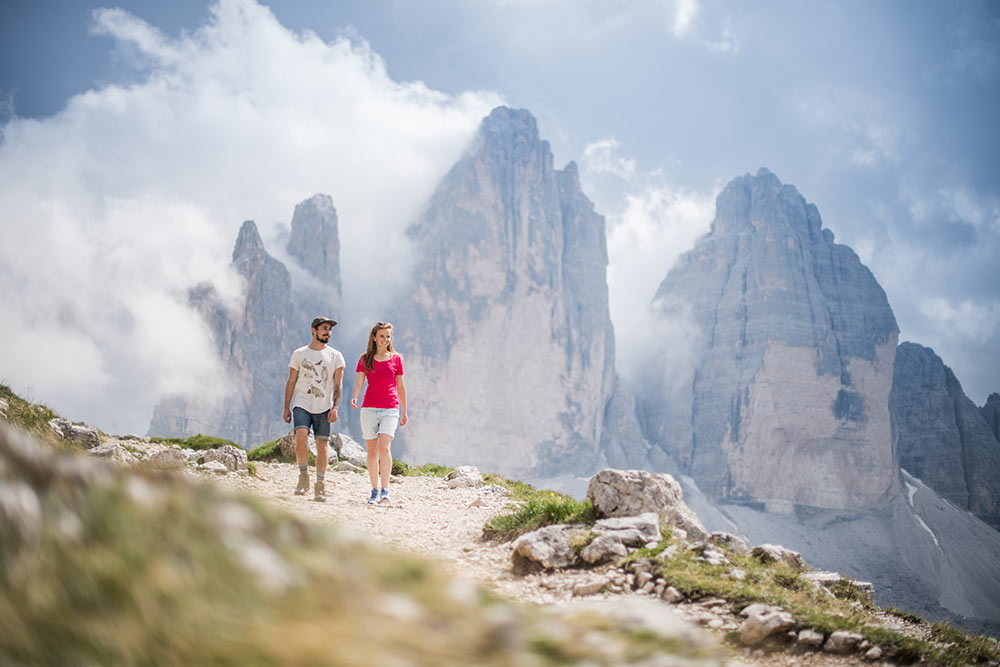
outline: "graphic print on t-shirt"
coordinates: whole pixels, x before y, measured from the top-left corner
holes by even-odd
[[[314,364],[304,358],[301,363],[301,367],[306,373],[305,379],[309,387],[306,394],[322,399],[325,395],[324,389],[329,378],[330,371],[323,363],[323,358]]]

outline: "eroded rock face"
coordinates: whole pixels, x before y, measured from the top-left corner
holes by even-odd
[[[898,492],[898,477],[888,405],[898,329],[884,292],[851,248],[833,243],[833,233],[823,228],[819,212],[794,189],[764,169],[732,181],[719,196],[711,231],[675,264],[658,290],[652,306],[658,317],[686,331],[690,352],[679,366],[666,351],[648,364],[639,381],[638,410],[644,434],[658,448],[675,459],[711,498],[762,504],[773,510],[791,511],[795,505],[828,508],[854,508],[872,505]]]
[[[483,122],[471,148],[444,178],[421,220],[410,230],[421,253],[412,282],[414,289],[400,300],[400,332],[405,332],[407,380],[411,410],[419,416],[397,435],[408,460],[452,465],[466,463],[514,477],[537,474],[540,469],[589,473],[599,467],[607,406],[615,386],[614,345],[605,275],[607,260],[604,220],[581,191],[575,164],[556,171],[548,142],[540,139],[535,119],[527,111],[497,108]],[[615,411],[616,428],[629,419],[628,409]]]
[[[994,437],[1000,442],[1000,394],[996,393],[992,393],[988,398],[986,404],[979,409],[987,423]]]
[[[338,218],[331,196],[323,194],[318,194],[296,205],[291,223],[291,231],[286,249],[289,255],[297,261],[316,282],[309,284],[295,286],[295,301],[299,311],[310,321],[312,317],[321,315],[337,317],[342,301],[342,287],[340,271],[340,250]]]
[[[996,528],[1000,528],[1000,445],[982,411],[966,396],[952,371],[932,349],[905,341],[898,348],[894,373],[894,381],[890,404],[899,436],[898,445],[900,465],[957,506],[968,510]]]
[[[225,305],[212,284],[200,284],[189,291],[189,305],[199,312],[212,333],[220,359],[227,372],[228,390],[224,398],[207,401],[205,397],[173,396],[155,406],[149,434],[176,438],[208,432],[249,447],[279,437],[287,428],[281,421],[283,389],[288,373],[287,366],[292,350],[309,342],[311,318],[320,315],[337,317],[341,301],[337,215],[329,195],[316,195],[296,206],[286,251],[302,267],[295,270],[296,281],[287,267],[268,253],[253,220],[243,223],[234,247],[231,268],[243,279],[244,295],[236,310]]]

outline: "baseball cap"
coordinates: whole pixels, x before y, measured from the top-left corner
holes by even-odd
[[[328,323],[333,327],[337,325],[336,321],[330,318],[321,316],[314,318],[311,325],[314,329],[324,323]]]

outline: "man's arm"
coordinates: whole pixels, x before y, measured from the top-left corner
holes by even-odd
[[[338,418],[338,410],[342,392],[342,384],[344,369],[344,367],[340,367],[334,372],[333,381],[333,399],[332,406],[328,414],[328,421],[332,423],[336,422]]]
[[[289,370],[289,377],[286,383],[283,406],[284,404],[283,419],[286,423],[291,423],[291,416],[290,403],[294,390],[298,375],[298,369],[290,367]]]

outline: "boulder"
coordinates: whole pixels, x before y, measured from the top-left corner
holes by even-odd
[[[90,454],[98,457],[107,459],[116,464],[128,466],[133,466],[140,460],[117,441],[109,441],[105,443],[89,450]]]
[[[656,513],[649,512],[638,516],[622,517],[615,517],[604,519],[599,519],[594,526],[594,531],[600,533],[614,533],[624,545],[635,547],[640,547],[652,543],[659,543],[662,538],[659,519]]]
[[[230,471],[229,467],[221,461],[216,460],[212,460],[198,466],[199,470],[221,474],[228,474]]]
[[[334,451],[338,459],[342,461],[346,461],[355,466],[362,468],[367,468],[367,449],[345,433],[332,433],[330,440],[331,449],[330,453],[331,459]]]
[[[649,512],[657,513],[662,524],[682,528],[691,539],[706,539],[709,535],[692,510],[684,503],[681,487],[673,477],[665,473],[655,474],[640,470],[625,470],[605,469],[594,475],[588,484],[587,497],[591,500],[598,517],[636,516]]]
[[[247,455],[246,450],[230,445],[224,445],[218,448],[207,450],[199,460],[199,464],[205,464],[216,461],[221,463],[226,466],[227,471],[246,471],[248,468]]]
[[[752,556],[763,563],[777,563],[782,564],[799,571],[804,570],[806,566],[800,553],[788,549],[779,545],[765,544],[754,547],[751,553]]]
[[[843,630],[838,630],[831,634],[823,646],[823,651],[838,654],[854,653],[865,639],[862,635]]]
[[[478,468],[474,466],[459,466],[446,475],[445,480],[449,488],[479,487],[483,485],[483,478]]]
[[[757,645],[767,637],[787,631],[794,627],[795,621],[791,614],[778,608],[768,608],[764,609],[756,609],[748,614],[741,627],[740,640],[742,644],[749,646]]]
[[[722,532],[713,532],[708,539],[709,542],[717,546],[735,553],[742,555],[750,554],[750,550],[743,539],[730,533]]]
[[[825,637],[823,633],[811,628],[807,628],[800,631],[797,636],[797,644],[802,647],[807,648],[818,649],[823,645]]]
[[[521,574],[539,570],[571,567],[577,563],[579,558],[573,542],[585,540],[589,531],[583,528],[564,525],[550,525],[520,536],[512,544],[512,564],[514,572]]]
[[[628,551],[618,531],[597,535],[580,553],[580,557],[589,564],[594,565],[609,562],[619,566],[626,559]]]
[[[72,444],[81,446],[87,449],[91,449],[100,445],[100,437],[98,431],[87,426],[74,424],[65,419],[56,417],[48,422],[50,428],[61,438]]]
[[[188,462],[188,456],[184,450],[172,447],[164,447],[150,456],[143,464],[155,470],[171,471],[178,470],[185,468]]]

